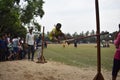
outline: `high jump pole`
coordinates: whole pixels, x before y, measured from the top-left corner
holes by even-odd
[[[45,58],[43,54],[44,48],[44,33],[45,27],[43,25],[43,30],[42,37],[42,41],[41,54],[39,63],[47,63],[47,60],[46,62]]]
[[[64,41],[69,41],[67,42],[71,41],[78,40],[91,37],[96,37],[97,35],[101,35],[99,36],[109,34],[109,32],[104,32],[106,33],[96,34],[88,36],[82,36],[84,37],[79,36],[77,37],[73,37],[69,39],[63,40]]]
[[[93,80],[104,80],[103,76],[101,72],[101,54],[100,41],[100,35],[97,35],[97,73]],[[96,16],[96,24],[97,34],[100,34],[100,25],[99,12],[99,4],[98,0],[95,0],[95,4]]]

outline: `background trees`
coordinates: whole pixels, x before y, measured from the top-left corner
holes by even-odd
[[[87,32],[82,31],[81,33],[74,32],[73,34],[67,33],[65,33],[65,34],[67,38],[68,39],[80,37],[84,37],[92,35],[95,35],[96,33],[96,31],[92,30],[90,31],[85,31]],[[110,33],[108,31],[101,31],[101,34],[106,33],[108,32],[110,34],[102,35],[100,37],[101,43],[103,40],[108,41],[113,41],[118,31],[117,31]],[[79,39],[77,40],[79,44],[80,43],[96,43],[96,36],[92,36],[94,37],[83,38],[85,39]],[[45,34],[45,38],[48,42],[49,40],[48,35],[49,37],[49,32],[47,32],[46,36]],[[74,41],[73,40],[73,42],[74,42]]]
[[[44,14],[43,6],[44,2],[43,0],[0,0],[0,34],[5,33],[11,33],[12,36],[16,35],[20,37],[25,37],[25,35],[27,31],[25,27],[25,26],[29,27],[31,24],[35,26],[35,30],[40,31],[41,31],[41,27],[40,23],[37,22],[36,17],[42,18]],[[93,35],[97,33],[93,30],[92,31],[88,31],[84,32],[83,31],[80,33],[75,32],[74,34],[66,33],[67,38],[75,37],[79,36],[83,37],[84,36]],[[107,40],[105,39],[110,40],[114,40],[115,34],[116,36],[117,31],[114,32],[109,35],[103,35],[101,36],[101,40]],[[88,38],[79,40],[82,42],[86,42],[84,43],[89,42],[96,42],[96,37],[92,37]],[[49,40],[48,35],[49,31],[46,35],[47,39],[48,40]],[[102,31],[101,33],[108,32],[106,31]]]
[[[5,33],[11,33],[12,35],[16,35],[21,37],[22,35],[22,37],[25,36],[26,32],[27,32],[25,26],[29,27],[28,26],[32,23],[32,25],[34,25],[36,29],[40,30],[40,26],[41,27],[39,23],[35,20],[35,17],[39,17],[42,18],[44,14],[43,8],[42,8],[44,1],[42,0],[0,0],[0,34]],[[27,5],[22,5],[25,3]]]

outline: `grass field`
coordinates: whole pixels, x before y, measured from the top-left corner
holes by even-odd
[[[47,61],[48,60],[57,61],[68,65],[80,67],[96,67],[97,63],[97,48],[95,48],[96,44],[79,44],[77,48],[75,48],[73,44],[72,44],[68,46],[67,44],[65,48],[63,48],[62,44],[48,44],[48,48],[44,49],[44,55]],[[101,66],[103,69],[110,70],[112,69],[113,59],[113,54],[114,56],[115,49],[114,45],[110,45],[110,48],[101,48],[101,64],[102,64]]]

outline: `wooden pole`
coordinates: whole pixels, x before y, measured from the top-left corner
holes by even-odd
[[[80,37],[82,36],[78,37],[80,36],[76,37],[75,37],[68,39],[67,39],[62,42],[67,41],[69,42],[70,41],[78,40],[91,37],[95,37],[99,35],[101,35],[99,36],[109,34],[107,31],[106,33],[98,34],[88,36]]]
[[[94,78],[93,80],[104,80],[104,79],[101,72],[101,55],[100,42],[100,35],[97,35],[97,74]],[[98,0],[95,0],[95,4],[96,14],[96,22],[97,34],[100,34],[100,27],[99,14],[99,7]]]
[[[44,31],[45,27],[43,25],[43,29],[42,38],[42,45],[41,49],[42,47],[41,52],[40,61],[38,62],[42,63],[46,63],[47,61],[46,62],[45,58],[43,54],[44,46]]]

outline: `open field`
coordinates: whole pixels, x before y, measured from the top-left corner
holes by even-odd
[[[96,63],[97,61],[96,57],[97,55],[97,51],[95,47],[97,45],[93,44],[81,44],[76,48],[71,44],[70,46],[66,46],[64,49],[61,44],[50,44],[49,43],[48,48],[44,49],[44,56],[48,62],[44,64],[40,64],[35,63],[36,60],[37,62],[36,57],[34,62],[32,61],[28,61],[27,59],[23,60],[12,61],[0,62],[0,80],[93,80],[93,79],[97,73]],[[102,58],[102,69],[101,71],[105,80],[111,80],[111,76],[112,62],[115,49],[113,45],[112,44],[110,48],[101,48]],[[117,80],[120,80],[120,74],[118,74],[118,76]]]
[[[97,63],[97,48],[95,48],[96,44],[79,44],[77,48],[75,48],[73,44],[72,44],[68,46],[67,44],[65,48],[63,48],[62,44],[49,44],[47,49],[44,49],[44,54],[46,58],[46,59],[54,61],[59,61],[59,62],[74,66],[81,67],[95,67]],[[101,60],[102,68],[106,69],[107,70],[111,70],[112,66],[113,58],[115,50],[115,49],[114,45],[110,45],[110,48],[101,48]]]

